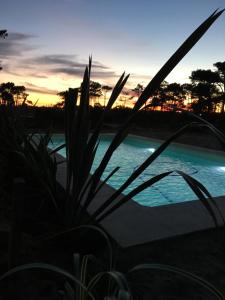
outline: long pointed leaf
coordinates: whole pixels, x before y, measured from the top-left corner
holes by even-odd
[[[196,195],[205,207],[209,213],[213,220],[216,226],[218,226],[218,221],[215,213],[208,200],[205,196],[201,189],[200,190],[199,185],[196,184],[197,181],[196,180],[194,181],[192,177],[188,175],[183,172],[179,171],[176,172],[181,175],[190,187],[192,190]],[[210,199],[212,199],[211,195],[208,193],[210,195]],[[219,211],[219,210],[220,209],[216,210]]]
[[[225,10],[217,11],[217,10],[203,22],[185,41],[163,66],[160,70],[154,77],[147,86],[139,98],[135,105],[134,110],[135,111],[139,110],[159,86],[160,84],[174,68],[183,58],[199,40],[209,28],[215,21],[223,12]]]
[[[37,269],[41,270],[50,271],[58,274],[66,278],[71,281],[75,284],[81,287],[90,297],[90,298],[94,300],[94,298],[91,292],[76,278],[68,272],[60,268],[49,264],[43,263],[29,263],[31,264],[22,265],[14,268],[3,274],[0,278],[0,280],[3,280],[19,272],[27,270]]]
[[[110,208],[104,212],[105,208],[109,207],[109,203],[106,207],[103,205],[94,213],[92,217],[95,218],[97,217],[96,221],[99,222],[100,222],[108,216],[131,199],[136,195],[145,189],[151,186],[165,177],[171,174],[174,171],[170,171],[168,172],[167,172],[157,175],[146,181],[134,189],[132,191],[126,195],[121,199],[114,205]],[[110,204],[113,203],[112,200]],[[103,212],[103,213],[101,216],[100,214]]]
[[[59,146],[51,151],[50,150],[50,155],[54,154],[54,153],[58,152],[66,147],[66,144],[63,144]]]
[[[143,172],[160,154],[177,138],[184,133],[187,129],[193,125],[193,123],[191,123],[184,126],[176,132],[169,138],[159,146],[159,148],[155,151],[137,168],[131,175],[111,197],[107,200],[105,202],[99,209],[96,213],[97,214],[99,213],[108,207],[112,202],[114,200],[121,194],[122,194],[125,189]]]
[[[160,84],[171,71],[188,52],[197,42],[213,23],[223,12],[224,10],[218,12],[216,11],[199,26],[166,63],[155,76],[148,85],[143,92],[136,103],[131,115],[118,132],[114,138],[111,144],[101,162],[99,166],[93,176],[92,186],[91,186],[88,198],[92,198],[95,190],[100,179],[112,155],[115,150],[126,136],[128,131],[128,128],[133,118],[137,112],[152,94],[159,86]],[[90,202],[90,200],[87,201]]]
[[[225,299],[223,294],[215,287],[210,283],[202,278],[192,273],[182,269],[173,266],[161,264],[141,264],[131,269],[129,272],[130,273],[146,270],[146,271],[153,270],[171,272],[194,282],[198,284],[209,291],[212,294],[219,300],[223,300]]]

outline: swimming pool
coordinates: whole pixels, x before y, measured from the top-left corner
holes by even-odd
[[[187,147],[183,145],[173,144],[158,157],[135,181],[131,186],[126,189],[125,194],[138,185],[151,177],[161,173],[172,170],[180,170],[192,176],[203,184],[213,196],[220,196],[225,195],[225,155],[210,151],[204,151],[191,147]],[[106,178],[109,173],[117,166],[121,168],[107,183],[117,190],[121,185],[132,173],[161,143],[160,141],[133,136],[128,136],[114,153],[109,163],[102,179]],[[184,181],[181,176],[174,173],[139,194],[132,199],[145,206],[156,206],[193,200],[198,199],[195,195]],[[92,171],[97,167],[101,159],[112,139],[112,135],[102,135],[99,146],[93,166]],[[52,148],[64,143],[63,136],[57,135],[53,137],[53,143]],[[65,157],[65,148],[58,152]]]

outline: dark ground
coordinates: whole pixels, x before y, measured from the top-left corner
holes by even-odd
[[[161,241],[154,242],[147,244],[128,248],[122,250],[118,258],[118,264],[123,270],[127,270],[138,264],[147,263],[154,263],[167,264],[188,271],[205,279],[211,283],[216,287],[225,295],[225,227],[219,229],[207,230]],[[181,280],[179,276],[163,271],[151,270],[151,275],[148,279],[148,288],[151,290],[146,299],[166,300],[175,299],[216,299],[210,293],[199,287],[187,279]],[[200,130],[196,132],[188,132],[175,141],[180,143],[207,148],[207,149],[224,151],[224,149],[216,137],[207,130]],[[144,129],[136,126],[131,130],[131,134],[164,140],[170,137],[174,132],[174,130],[150,129]],[[110,125],[105,131],[114,131]],[[138,280],[142,274],[136,273]],[[149,228],[149,230],[154,230],[154,228]]]
[[[117,266],[118,270],[126,272],[134,266],[138,264],[147,263],[155,263],[168,264],[186,270],[204,278],[210,282],[220,290],[225,296],[225,228],[187,234],[183,236],[120,250],[118,252]],[[146,282],[149,291],[144,299],[164,300],[191,299],[216,299],[210,293],[187,279],[181,280],[181,277],[164,271],[152,270]],[[167,124],[167,119],[163,116],[165,125],[158,129],[157,122],[158,114],[151,114],[156,117],[151,124],[150,120],[148,126],[143,126],[137,122],[131,131],[132,134],[165,140],[167,138],[182,125],[176,120]],[[193,131],[191,130],[176,141],[176,142],[213,149],[222,150],[221,145],[214,136],[205,130]],[[38,284],[36,288],[37,292],[34,297],[34,288],[25,299],[58,299],[48,296],[49,289],[45,290],[47,285],[54,287],[51,282],[44,281],[43,287]],[[105,132],[114,132],[117,126],[114,121],[114,116],[105,127]],[[143,284],[144,280],[142,271],[134,273],[134,280]],[[55,123],[59,123],[58,130],[60,133],[62,124],[61,113],[55,112]],[[48,110],[45,114],[41,110],[40,123],[45,119],[48,126],[47,117]],[[2,250],[4,245],[0,243]],[[225,122],[221,120],[223,126]],[[149,228],[149,230],[154,230],[154,228]]]
[[[154,242],[147,244],[128,248],[121,251],[120,255],[118,259],[118,264],[122,266],[122,269],[129,269],[138,264],[149,263],[154,263],[165,264],[179,268],[192,273],[205,279],[211,283],[221,291],[225,296],[225,228],[220,228],[189,234],[182,236],[161,241]],[[187,279],[181,279],[182,277],[165,271],[151,270],[148,274],[151,274],[147,280],[149,291],[147,299],[216,299],[210,293]],[[136,280],[142,280],[143,273],[136,271]]]

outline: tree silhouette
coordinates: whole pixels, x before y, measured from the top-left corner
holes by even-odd
[[[24,86],[15,86],[15,84],[13,90],[12,88],[12,93],[14,97],[15,105],[18,105],[21,99],[22,99],[22,101],[26,100],[28,96],[28,95],[29,94],[25,93],[26,89]]]
[[[193,86],[191,83],[185,83],[181,85],[182,88],[184,93],[186,94],[190,94],[191,95],[192,94]]]
[[[133,89],[132,90],[134,93],[135,91],[136,96],[139,97],[143,91],[144,90],[144,86],[142,84],[138,83],[136,87]]]
[[[100,83],[98,83],[100,82],[90,81],[89,90],[90,97],[93,101],[93,106],[97,105],[96,104],[96,99],[100,99],[98,98],[102,96],[102,87]]]
[[[8,82],[6,83],[2,83],[0,86],[0,92],[1,104],[8,105],[19,105],[21,102],[25,102],[27,100],[28,94],[24,91],[26,91],[26,88],[23,86],[17,86],[12,82]]]
[[[214,84],[218,82],[219,78],[218,73],[213,71],[209,69],[207,70],[199,69],[195,71],[192,71],[190,78],[193,83],[207,83]]]
[[[156,108],[156,107],[160,107],[162,110],[163,104],[163,103],[162,99],[158,96],[153,96],[151,100],[151,104],[150,105],[154,111]]]
[[[214,68],[215,67],[218,69],[214,72],[218,75],[218,79],[217,84],[219,86],[220,92],[219,100],[221,101],[221,113],[224,113],[225,97],[225,61],[223,62],[218,62],[214,64]]]
[[[218,93],[218,89],[216,85],[218,83],[219,77],[218,73],[214,72],[210,69],[206,70],[199,69],[195,71],[192,71],[190,78],[192,82],[193,86],[193,95],[197,97],[198,99],[198,103],[194,103],[193,105],[193,109],[197,112],[204,111],[205,109],[208,113],[214,110],[215,103],[217,98],[216,97]]]
[[[92,106],[95,106],[96,104],[96,99],[102,96],[102,87],[100,83],[99,82],[93,81],[90,80],[89,87],[89,94],[90,98],[92,101]],[[82,88],[82,84],[83,84],[82,82],[79,89],[79,93],[80,92]],[[99,106],[99,103],[98,104]]]
[[[65,100],[65,97],[67,93],[67,91],[60,91],[62,92],[58,92],[57,95],[63,100]]]
[[[56,108],[64,108],[64,103],[65,105],[64,100],[63,100],[58,102],[53,106]]]
[[[128,101],[131,100],[132,100],[133,96],[130,96],[130,94],[128,90],[124,90],[126,91],[122,91],[122,95],[123,95],[122,99],[121,99],[123,103],[123,107],[126,107],[127,103],[127,99]]]
[[[102,85],[102,90],[104,93],[104,108],[106,105],[106,100],[107,92],[108,92],[113,89],[112,88],[112,87],[105,85],[103,87]]]
[[[13,82],[8,82],[6,83],[2,83],[0,86],[0,92],[1,100],[1,104],[8,105],[13,105],[14,103],[13,90],[14,86],[15,86]]]
[[[135,94],[136,97],[139,98],[141,94],[144,90],[144,86],[142,84],[138,83],[136,87],[133,89],[132,90]],[[147,100],[145,103],[145,108],[147,104]]]
[[[191,107],[192,103],[193,87],[194,86],[190,83],[185,83],[181,85],[181,86],[183,90],[184,95],[186,100],[188,100],[188,102],[185,106],[188,110]]]
[[[59,108],[63,108],[64,106],[65,98],[68,92],[68,90],[66,91],[62,91],[57,93],[57,94],[61,99],[61,101],[56,103],[54,106],[54,107]],[[69,90],[72,90],[70,91],[75,92],[75,90],[80,90],[77,88],[69,88]]]
[[[151,107],[154,109],[158,106],[160,106],[160,108],[162,111],[165,103],[166,105],[167,97],[166,91],[168,84],[168,82],[164,80],[160,85],[161,86],[157,89],[155,91],[151,99],[151,101],[149,105]]]
[[[180,106],[183,106],[184,92],[183,88],[182,88],[181,84],[177,83],[170,83],[172,84],[168,84],[165,89],[166,95],[166,101],[170,101],[172,104],[173,108]]]

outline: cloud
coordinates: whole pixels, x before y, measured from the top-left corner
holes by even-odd
[[[27,59],[20,59],[17,63],[16,68],[21,71],[21,76],[25,76],[23,75],[39,78],[46,78],[51,75],[66,75],[70,77],[77,77],[82,78],[85,68],[87,64],[79,59],[76,55],[52,54],[51,55],[35,56],[31,57]],[[99,78],[110,78],[116,75],[109,67],[97,61],[93,61],[92,66],[92,77]],[[7,67],[6,70],[9,73],[17,73],[17,76],[19,76],[19,72],[14,71],[15,68]]]
[[[59,65],[68,66],[76,68],[84,68],[86,67],[86,63],[78,61],[77,55],[52,54],[50,55],[45,55],[31,58],[31,59],[26,60],[27,63],[37,65],[35,64],[42,65],[50,65],[48,66],[55,65]],[[110,68],[106,66],[97,61],[93,61],[92,63],[92,67],[102,69],[108,69]]]
[[[26,60],[26,63],[33,66],[41,65],[42,66],[52,73],[53,72],[59,73],[63,73],[69,75],[82,75],[87,64],[83,62],[79,61],[78,57],[75,55],[53,54],[51,55],[45,55],[37,57],[34,57],[30,59]],[[93,61],[92,66],[93,70],[109,70],[109,67],[106,66],[97,61]]]
[[[136,79],[136,78],[140,79],[140,78],[144,80],[150,81],[153,77],[154,76],[143,74],[131,73],[130,76],[131,78]]]
[[[73,68],[69,67],[65,68],[64,67],[60,68],[55,68],[51,70],[52,73],[63,74],[65,74],[71,76],[77,76],[82,77],[84,72],[84,68]],[[115,72],[111,71],[95,71],[93,66],[92,77],[97,78],[110,78],[115,76],[116,75]]]
[[[27,91],[30,92],[40,93],[43,94],[55,95],[59,92],[57,90],[47,89],[49,88],[38,86],[37,85],[27,82],[25,82],[25,86]]]
[[[75,77],[82,79],[87,62],[81,59],[77,55],[61,54],[49,54],[38,56],[33,54],[32,51],[38,48],[32,45],[31,40],[36,37],[35,35],[16,32],[9,32],[8,38],[0,40],[0,59],[4,72],[19,77],[28,76],[34,78],[47,78],[50,76],[58,75],[64,78],[66,77]],[[92,78],[102,79],[115,77],[117,75],[107,66],[98,61],[92,61]]]
[[[29,73],[29,76],[36,78],[42,79],[46,79],[49,77],[46,75],[39,74],[33,73]]]
[[[30,39],[35,37],[34,35],[22,33],[13,32],[9,32],[7,38],[5,39],[0,39],[0,59],[5,59],[16,56],[17,57],[23,55],[24,52],[30,51],[35,49],[37,48],[33,46],[26,42]]]
[[[71,65],[75,67],[84,67],[85,65],[86,64],[75,62],[74,63],[74,59],[77,56],[71,55],[54,54],[50,55],[45,55],[31,58],[26,61],[30,64],[37,65],[35,64],[44,65]]]
[[[35,35],[30,34],[15,32],[8,32],[8,35],[6,41],[18,41],[29,40],[27,39],[38,37]]]
[[[40,79],[44,79],[48,78],[48,76],[43,74],[39,74],[32,72],[24,72],[21,73],[20,71],[16,72],[17,71],[12,71],[9,65],[3,65],[3,69],[5,73],[15,76],[19,77],[23,77],[25,73],[26,73],[26,77],[27,75],[31,77]],[[27,67],[25,65],[24,67],[26,70],[27,71]],[[21,65],[20,68],[21,70]],[[1,62],[0,64],[1,66]]]

